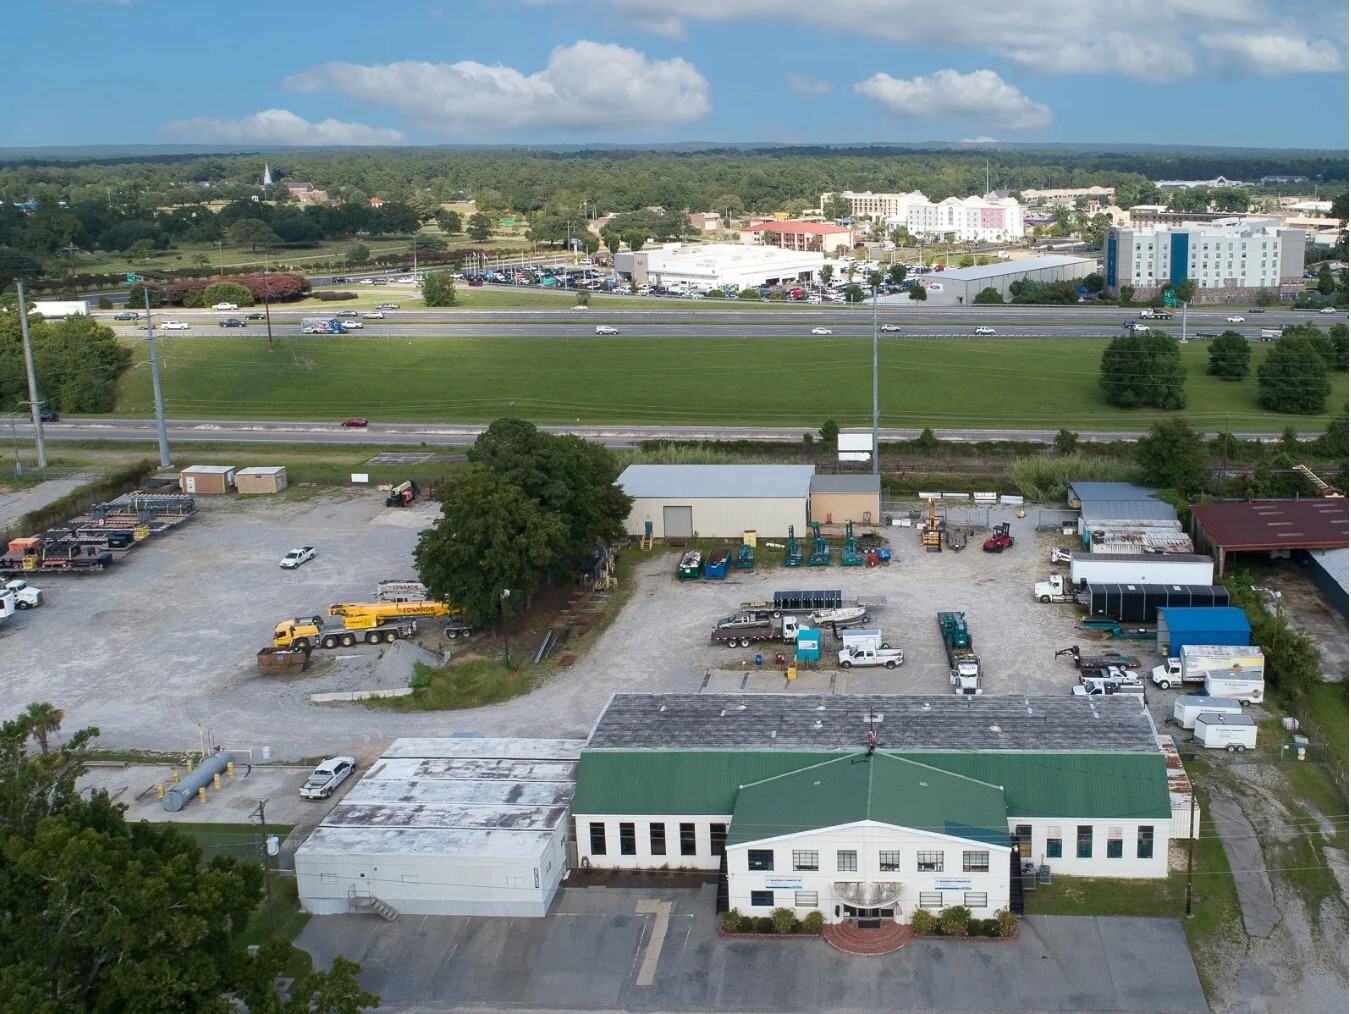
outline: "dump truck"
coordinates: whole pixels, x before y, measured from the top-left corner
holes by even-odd
[[[356,629],[349,628],[341,619],[329,619],[316,615],[296,617],[278,623],[274,631],[273,647],[287,649],[351,647],[361,640],[368,644],[387,643],[414,636],[418,629],[414,620],[398,620]]]
[[[804,613],[820,609],[839,608],[844,605],[842,593],[837,590],[831,591],[776,591],[771,602],[743,602],[740,608],[744,611],[761,611],[777,617],[785,613]]]
[[[982,695],[980,660],[974,651],[972,639],[965,620],[965,612],[937,612],[936,617],[947,655],[950,669],[950,681],[955,693],[962,695]]]
[[[792,615],[771,616],[762,611],[745,611],[723,618],[711,629],[710,640],[714,643],[724,644],[729,647],[749,647],[753,642],[768,641],[795,642],[799,631],[809,628]]]
[[[1203,683],[1211,676],[1261,682],[1264,678],[1265,658],[1262,649],[1257,646],[1183,645],[1178,657],[1167,658],[1163,665],[1154,667],[1151,673],[1151,680],[1163,690],[1187,683]]]
[[[1078,644],[1056,651],[1054,657],[1070,657],[1081,671],[1094,670],[1113,666],[1132,670],[1139,669],[1143,663],[1138,657],[1112,651],[1108,651],[1090,655],[1083,655]]]

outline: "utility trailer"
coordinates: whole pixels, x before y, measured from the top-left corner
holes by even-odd
[[[1172,606],[1229,606],[1229,590],[1221,585],[1090,584],[1088,588],[1088,604],[1090,617],[1111,619],[1121,623],[1149,622],[1156,621],[1158,608]]]
[[[1096,670],[1111,667],[1133,670],[1141,668],[1143,662],[1136,656],[1123,654],[1119,652],[1107,651],[1091,655],[1083,655],[1078,644],[1056,651],[1054,657],[1071,657],[1076,665],[1081,671]]]
[[[842,592],[838,590],[826,591],[776,591],[771,601],[761,602],[742,602],[741,609],[747,611],[765,611],[776,617],[786,613],[811,612],[815,610],[841,608],[844,604]]]
[[[795,642],[800,630],[809,629],[793,615],[767,616],[761,611],[749,611],[730,615],[721,620],[710,630],[711,643],[724,644],[729,648],[748,647],[754,642],[769,641]]]
[[[1157,628],[1152,626],[1134,626],[1124,625],[1115,619],[1087,618],[1080,622],[1079,627],[1085,630],[1102,632],[1112,639],[1119,640],[1155,640],[1157,636]]]

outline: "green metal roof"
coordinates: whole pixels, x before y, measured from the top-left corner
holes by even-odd
[[[1008,846],[1009,833],[1002,791],[994,786],[883,753],[863,754],[839,758],[743,787],[737,797],[727,844],[735,845],[864,821],[870,821],[961,837],[996,846]]]
[[[1001,787],[1008,816],[1165,819],[1172,815],[1163,754],[976,752],[909,752],[884,754]],[[858,756],[858,751],[800,751],[584,750],[580,760],[572,811],[578,814],[733,815],[740,787],[844,757]]]

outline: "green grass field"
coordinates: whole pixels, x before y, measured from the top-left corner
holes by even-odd
[[[611,339],[447,338],[425,337],[371,340],[282,336],[271,354],[258,338],[168,336],[160,345],[169,361],[161,372],[169,414],[182,418],[335,420],[361,414],[377,422],[488,422],[511,411],[538,424],[708,424],[818,427],[828,417],[846,426],[867,424],[870,416],[870,343],[831,337],[792,339],[722,338],[659,340],[627,335]],[[1166,414],[1151,410],[1125,411],[1103,405],[1096,385],[1103,340],[887,339],[881,351],[881,425],[888,427],[1070,428],[1077,430],[1143,429]],[[1234,430],[1323,429],[1328,416],[1282,417],[1259,408],[1255,378],[1232,385],[1205,376],[1207,345],[1195,342],[1181,349],[1188,373],[1188,422],[1207,429],[1223,429],[1227,415]],[[152,413],[150,371],[132,368],[122,379],[117,412],[139,418]],[[1267,352],[1254,348],[1254,367]]]

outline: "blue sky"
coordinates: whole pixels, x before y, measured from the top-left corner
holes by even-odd
[[[200,0],[22,0],[6,15],[11,45],[0,78],[11,101],[0,124],[0,146],[173,143],[214,145],[660,142],[685,140],[814,142],[967,140],[1159,143],[1346,148],[1348,115],[1346,4],[1324,0],[972,0],[949,4],[904,0],[408,0],[379,4],[353,0],[205,3]]]

